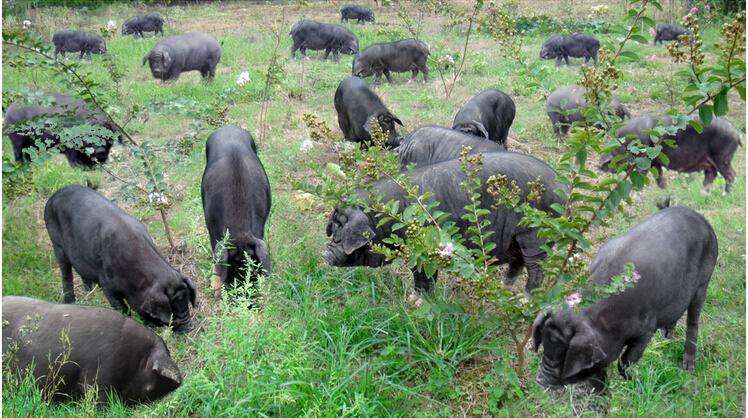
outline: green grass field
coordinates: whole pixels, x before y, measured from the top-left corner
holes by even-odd
[[[266,232],[275,273],[262,283],[260,308],[247,311],[245,303],[215,303],[210,296],[211,256],[198,187],[204,164],[203,136],[185,153],[163,151],[166,180],[176,200],[168,219],[180,246],[171,253],[156,211],[127,199],[121,184],[104,172],[72,169],[61,155],[33,167],[26,182],[3,182],[2,295],[23,295],[61,302],[60,276],[42,218],[45,200],[63,185],[88,182],[99,185],[99,191],[142,220],[175,267],[195,280],[200,292],[193,332],[182,336],[159,330],[186,378],[179,390],[155,405],[128,408],[117,404],[98,410],[89,402],[48,406],[28,383],[2,391],[4,416],[294,416],[400,416],[407,417],[600,415],[599,403],[572,386],[560,391],[545,391],[533,381],[540,357],[532,353],[523,392],[513,392],[507,365],[510,342],[490,316],[464,313],[459,292],[450,288],[450,278],[441,278],[431,310],[416,309],[405,300],[413,285],[409,271],[399,263],[378,270],[329,268],[320,258],[329,208],[318,202],[307,208],[294,199],[293,180],[310,179],[310,161],[332,161],[336,155],[323,143],[303,152],[299,146],[310,135],[300,117],[307,112],[316,114],[340,136],[332,100],[338,82],[350,73],[351,57],[343,56],[340,61],[288,60],[291,41],[285,29],[281,49],[286,73],[281,87],[268,106],[269,135],[258,141],[259,153],[271,182],[273,205]],[[635,194],[633,202],[605,228],[592,231],[598,240],[620,234],[655,210],[655,202],[667,196],[704,214],[718,234],[720,253],[701,320],[697,369],[692,375],[680,369],[686,327],[679,323],[672,341],[656,335],[627,382],[610,369],[610,395],[604,408],[613,416],[735,417],[745,415],[745,148],[740,147],[732,163],[738,174],[732,193],[723,197],[721,176],[710,194],[701,193],[702,174],[667,173],[668,187],[662,190],[653,185]],[[184,74],[175,84],[156,83],[140,61],[158,39],[114,36],[107,49],[124,73],[122,108],[186,98],[204,105],[211,102],[245,70],[250,71],[250,91],[260,92],[274,43],[265,26],[283,11],[287,28],[302,16],[337,23],[339,2],[298,7],[235,2],[222,5],[178,6],[157,9],[166,19],[166,35],[198,30],[211,33],[223,43],[223,54],[214,82],[204,83],[196,72]],[[405,132],[426,124],[449,125],[459,106],[477,91],[494,86],[513,96],[518,112],[510,133],[509,147],[538,157],[555,166],[562,147],[553,136],[541,91],[526,95],[514,61],[501,57],[494,41],[482,34],[473,34],[464,74],[447,100],[435,70],[429,83],[406,83],[409,74],[395,75],[395,83],[376,86],[376,92],[405,125]],[[663,112],[678,103],[685,82],[673,75],[677,68],[663,47],[638,44],[634,47],[645,60],[621,65],[624,77],[617,93],[633,113]],[[48,40],[55,30],[78,27],[97,31],[111,18],[119,24],[137,11],[134,7],[118,5],[85,11],[63,8],[41,8],[26,16],[7,16],[3,26],[19,26],[27,17]],[[172,150],[190,131],[190,119],[174,113],[153,111],[127,125],[136,137]],[[393,8],[374,8],[378,23],[364,26],[349,24],[363,46],[408,36]],[[3,65],[3,94],[25,88],[54,91],[61,85],[44,70],[21,71]],[[521,13],[585,17],[591,1],[519,1]],[[422,38],[434,49],[460,50],[460,32],[442,29],[443,18],[426,15]],[[229,121],[258,135],[259,100],[229,108]],[[579,80],[580,59],[567,67],[548,62],[550,90]],[[107,167],[120,177],[130,178],[133,162],[121,146]],[[745,131],[745,103],[731,92],[728,118],[741,133]],[[523,51],[534,60],[547,33],[535,33],[524,37]],[[100,291],[87,295],[76,276],[78,303],[108,306]],[[707,52],[718,36],[719,22],[703,23]],[[102,82],[109,80],[99,57],[83,64]],[[611,2],[611,19],[618,17],[621,2]],[[3,138],[3,156],[11,156],[10,142]],[[612,35],[600,34],[603,43],[614,40]]]

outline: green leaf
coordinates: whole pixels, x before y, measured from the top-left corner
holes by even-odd
[[[564,214],[566,210],[565,207],[558,203],[552,203],[551,206],[551,208],[557,212],[559,214]]]
[[[648,44],[649,42],[647,38],[642,35],[636,34],[632,34],[631,37],[631,39],[643,44]]]
[[[736,88],[742,100],[746,101],[746,89],[745,84],[741,84],[741,85],[736,86]]]
[[[701,134],[703,131],[703,127],[701,123],[699,121],[695,120],[689,120],[689,125],[695,129],[697,133]]]
[[[634,52],[630,50],[625,50],[620,53],[620,57],[624,57],[629,59],[632,61],[637,61],[640,59],[639,55]]]
[[[727,89],[723,89],[714,99],[714,114],[717,116],[722,116],[726,114],[728,110]]]
[[[711,105],[707,105],[705,104],[699,108],[699,116],[704,126],[709,126],[711,122],[713,113],[713,109]]]

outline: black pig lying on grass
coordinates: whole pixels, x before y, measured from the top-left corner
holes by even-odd
[[[504,147],[498,143],[482,139],[440,126],[426,126],[417,129],[410,133],[396,150],[401,165],[404,169],[411,164],[420,167],[460,158],[463,147],[470,147],[470,154],[505,151]]]
[[[544,352],[536,380],[543,386],[566,385],[588,380],[596,391],[604,391],[607,366],[619,358],[619,372],[626,378],[626,368],[639,361],[653,334],[659,329],[670,332],[684,312],[688,311],[685,349],[682,366],[689,371],[694,371],[699,317],[706,297],[707,289],[718,255],[718,243],[713,229],[703,216],[686,207],[673,207],[662,210],[646,219],[623,235],[610,240],[603,245],[590,266],[590,282],[603,285],[609,283],[611,278],[624,272],[624,266],[631,262],[634,266],[635,284],[621,293],[606,298],[576,314],[567,309],[555,313],[547,312],[539,314],[533,326],[533,346],[536,351],[542,344]]]
[[[501,91],[494,89],[487,89],[472,97],[462,106],[455,117],[452,129],[483,138],[496,142],[506,147],[508,133],[515,117],[516,107],[511,97]]]
[[[130,18],[124,22],[121,31],[122,35],[131,35],[143,36],[143,32],[154,32],[155,35],[160,32],[163,37],[164,34],[163,29],[164,19],[157,13],[152,13],[147,15],[139,15]]]
[[[94,33],[78,31],[61,31],[54,34],[52,40],[55,47],[55,58],[61,52],[64,58],[66,52],[80,52],[80,59],[86,55],[90,57],[91,54],[103,54],[107,52],[106,44],[102,37]]]
[[[350,76],[340,82],[334,97],[334,105],[337,113],[339,126],[346,140],[365,144],[370,143],[373,124],[378,122],[383,132],[387,134],[388,140],[386,146],[393,148],[398,145],[399,139],[395,124],[403,125],[400,119],[390,112],[378,96],[368,86],[361,78]]]
[[[330,265],[343,267],[356,266],[378,267],[387,263],[384,256],[372,250],[371,243],[383,244],[383,239],[391,236],[391,223],[377,227],[377,216],[354,207],[335,208],[325,231],[332,239],[322,256]],[[542,240],[538,238],[534,229],[517,225],[522,216],[512,208],[500,206],[487,217],[491,224],[490,229],[493,233],[490,239],[496,246],[490,255],[509,265],[508,279],[514,279],[525,266],[529,274],[525,289],[529,291],[540,285],[544,274],[539,263],[546,255],[541,249]],[[529,192],[528,183],[540,178],[544,186],[544,193],[533,206],[549,212],[553,203],[562,204],[561,199],[552,191],[563,186],[555,181],[556,173],[542,161],[528,155],[509,152],[483,154],[483,163],[480,177],[483,183],[481,207],[490,208],[495,201],[486,190],[486,181],[490,176],[502,174],[517,184],[524,198]],[[460,184],[466,179],[458,159],[422,167],[407,173],[411,180],[422,192],[430,192],[434,201],[441,202],[436,209],[451,214],[448,221],[454,222],[464,234],[469,223],[461,218],[469,201]],[[392,200],[399,201],[401,209],[407,206],[405,193],[401,187],[392,181],[381,181],[373,185],[373,192],[381,195],[383,203]],[[427,292],[432,288],[433,280],[428,278],[425,273],[413,270],[416,291]],[[405,233],[406,228],[401,228],[394,233],[401,235]]]
[[[596,64],[600,45],[599,41],[592,36],[583,34],[576,33],[571,35],[557,35],[550,38],[543,44],[540,53],[540,58],[545,60],[552,59],[556,59],[556,65],[559,66],[563,60],[569,66],[569,57],[580,58],[585,58],[585,63],[592,59]]]
[[[86,124],[103,128],[99,135],[93,135],[89,138],[84,138],[78,147],[70,147],[63,145],[60,149],[72,166],[84,166],[89,168],[106,161],[115,138],[120,139],[116,128],[102,112],[89,109],[84,101],[60,94],[51,94],[51,105],[27,105],[19,103],[12,103],[5,112],[4,124],[13,147],[15,160],[19,162],[29,162],[29,156],[24,150],[36,146],[37,140],[45,143],[46,147],[59,146],[61,142],[59,127],[41,130],[23,125],[32,124],[36,120],[41,123],[44,118],[49,117],[66,127],[78,126]]]
[[[678,40],[679,37],[688,33],[686,29],[680,26],[671,24],[657,24],[655,30],[654,44],[660,43],[661,45],[665,41],[673,41]]]
[[[737,149],[741,142],[741,135],[725,118],[714,118],[708,126],[704,126],[702,133],[698,133],[690,124],[684,129],[678,130],[675,136],[669,135],[664,135],[661,140],[674,139],[677,147],[663,146],[663,152],[670,160],[665,167],[660,159],[653,160],[652,164],[659,172],[657,183],[661,188],[665,188],[665,179],[663,175],[663,168],[681,172],[689,172],[704,171],[704,190],[709,190],[718,173],[725,177],[725,193],[729,193],[735,178],[735,172],[731,165],[732,160]],[[648,131],[660,125],[671,126],[675,124],[669,116],[658,118],[651,116],[641,116],[629,120],[617,133],[618,138],[626,138],[637,137],[645,146],[654,144]],[[610,163],[615,156],[623,152],[630,140],[623,139],[624,143],[617,150],[601,159],[601,167],[606,170],[610,170]],[[701,123],[697,116],[693,118]]]
[[[575,122],[585,122],[585,116],[581,113],[588,103],[585,97],[586,89],[580,86],[573,85],[559,88],[549,95],[546,101],[546,110],[553,126],[554,131],[558,137],[567,134],[571,126]],[[627,108],[623,105],[617,97],[613,97],[610,103],[610,116],[614,115],[622,120],[627,118],[631,118],[631,114]]]
[[[211,248],[218,261],[215,267],[215,273],[221,283],[213,283],[214,290],[218,296],[221,284],[232,285],[243,280],[246,276],[246,255],[263,269],[266,275],[272,272],[271,261],[264,238],[264,229],[271,205],[271,193],[268,179],[262,164],[256,153],[256,146],[250,133],[234,125],[229,125],[218,130],[209,137],[206,147],[206,164],[201,183],[201,193],[205,219],[210,238]],[[226,247],[218,248],[217,243],[223,239],[228,230],[230,244]]]
[[[347,5],[341,8],[341,22],[346,21],[346,22],[350,19],[354,19],[358,21],[358,23],[371,22],[373,23],[375,20],[373,12],[370,9],[355,5]]]
[[[153,77],[165,81],[178,79],[182,72],[199,71],[204,79],[214,79],[216,67],[221,57],[222,52],[219,43],[212,36],[199,32],[193,32],[180,35],[172,36],[160,40],[143,59],[143,65],[148,62]]]
[[[76,185],[61,188],[49,198],[45,207],[44,218],[55,255],[61,271],[64,303],[75,303],[72,268],[79,273],[84,284],[89,290],[97,283],[113,308],[126,312],[128,306],[135,311],[145,320],[155,325],[171,325],[176,332],[187,332],[190,327],[190,303],[194,306],[196,298],[196,290],[191,280],[177,271],[161,256],[143,224],[92,189]]]
[[[359,49],[358,39],[352,32],[342,26],[317,22],[310,20],[301,20],[294,25],[289,33],[292,37],[293,43],[290,57],[295,58],[297,50],[300,50],[302,55],[306,58],[306,49],[326,51],[322,59],[326,59],[331,52],[336,61],[339,57],[339,53],[351,55],[358,53]]]
[[[153,402],[165,396],[180,386],[182,379],[180,371],[170,356],[169,350],[162,339],[150,329],[117,312],[103,308],[54,304],[26,297],[7,296],[2,298],[2,333],[3,363],[14,373],[31,373],[39,387],[54,390],[52,399],[58,401],[81,399],[90,387],[96,388],[100,405],[108,402],[109,391],[116,392],[126,404]]]
[[[375,82],[380,82],[383,73],[387,79],[392,84],[391,72],[412,72],[412,81],[416,80],[417,73],[422,72],[424,82],[428,81],[429,70],[427,64],[429,49],[425,43],[414,39],[408,39],[399,41],[375,44],[368,47],[355,57],[352,66],[352,75],[360,77],[367,77],[375,74]]]

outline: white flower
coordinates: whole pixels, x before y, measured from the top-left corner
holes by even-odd
[[[109,20],[106,27],[108,31],[112,32],[115,31],[117,26],[115,21],[111,20]]]
[[[445,57],[446,61],[450,63],[450,64],[454,64],[455,62],[454,57],[451,55],[446,55]]]
[[[148,197],[149,203],[159,205],[167,205],[168,201],[165,195],[161,193],[157,192],[149,192]]]
[[[441,247],[438,252],[438,255],[444,258],[451,258],[454,252],[454,248],[452,242],[445,244],[444,243]]]
[[[22,24],[23,24],[23,28],[26,29],[30,28],[32,24],[31,21],[27,20],[24,20]]]
[[[306,152],[314,148],[315,144],[312,140],[308,139],[306,139],[301,143],[300,147],[300,151],[305,152]]]
[[[567,296],[566,301],[567,305],[572,308],[582,302],[582,297],[580,293],[578,291]]]
[[[242,71],[244,72],[240,73],[236,81],[236,82],[239,86],[243,86],[250,82],[249,72],[247,71]]]

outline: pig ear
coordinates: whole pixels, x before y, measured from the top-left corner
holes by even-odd
[[[586,323],[578,324],[576,332],[569,343],[563,367],[562,378],[564,380],[576,375],[582,371],[590,368],[601,361],[605,359],[606,355],[600,346],[597,333]]]
[[[481,134],[485,139],[489,139],[489,135],[486,129],[482,123],[478,122],[474,122],[474,125],[476,128]]]
[[[331,236],[333,232],[332,229],[333,225],[333,221],[339,210],[335,209],[328,222],[326,226],[326,236]]]
[[[342,241],[342,247],[346,255],[350,255],[351,254],[371,241],[375,235],[375,233],[368,224],[365,224],[361,227],[355,228],[345,235]]]
[[[180,385],[182,381],[181,374],[177,368],[166,362],[158,359],[154,361],[152,368],[153,372],[162,377],[173,382],[176,385]]]
[[[272,273],[272,262],[268,250],[267,246],[264,240],[260,239],[255,239],[254,244],[254,250],[255,256],[259,261],[261,265],[265,275],[268,276]]]
[[[537,352],[542,341],[542,331],[544,327],[546,322],[551,316],[551,311],[545,312],[540,312],[536,318],[532,326],[532,347],[533,351]]]
[[[182,276],[182,280],[187,287],[188,288],[190,301],[193,307],[193,309],[196,305],[196,289],[193,282],[192,283],[191,279],[186,276]]]
[[[401,120],[397,117],[391,113],[388,113],[388,114],[392,121],[400,125],[400,126],[404,126]]]
[[[155,284],[146,290],[138,309],[150,317],[157,319],[163,324],[169,324],[171,321],[171,309],[168,297],[162,288],[157,284]]]

